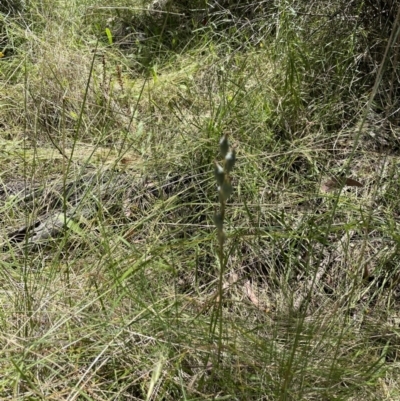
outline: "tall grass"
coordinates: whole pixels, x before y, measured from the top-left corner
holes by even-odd
[[[354,2],[338,13],[338,5],[327,1],[308,6],[299,1],[215,3],[213,8],[201,2],[193,8],[180,2],[78,2],[70,4],[32,0],[19,13],[1,17],[3,57],[0,61],[1,164],[0,211],[1,225],[0,394],[2,399],[129,400],[397,400],[398,396],[398,215],[397,130],[393,112],[381,108],[388,84],[394,100],[396,86],[391,77],[395,67],[397,20],[394,16],[377,70],[372,69],[378,54],[364,51],[368,40],[383,41],[367,23],[368,3]],[[35,242],[34,233],[55,213],[62,222],[58,235]],[[235,150],[235,170],[229,168],[222,139],[229,138],[229,146]]]

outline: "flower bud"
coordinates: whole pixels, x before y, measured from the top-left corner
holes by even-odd
[[[225,159],[225,170],[227,174],[231,172],[235,164],[236,158],[236,153],[235,149],[232,149],[226,154]]]
[[[226,179],[221,186],[219,191],[221,200],[224,202],[230,197],[233,191],[233,189],[229,179]]]
[[[227,135],[224,135],[221,139],[219,143],[220,149],[220,151],[223,157],[225,157],[227,154],[229,150],[229,144],[228,140]]]
[[[218,231],[222,231],[223,229],[223,218],[221,214],[219,213],[215,213],[214,216],[214,222],[216,227]]]
[[[216,162],[215,161],[214,173],[217,183],[220,187],[223,183],[225,178],[225,173],[223,168]]]

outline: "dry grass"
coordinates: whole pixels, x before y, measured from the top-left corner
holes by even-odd
[[[308,21],[312,31],[320,26],[318,17],[299,17],[281,4],[278,33],[264,8],[251,9],[251,31],[238,10],[232,10],[233,27],[221,8],[212,19],[213,26],[202,26],[194,16],[195,32],[172,25],[159,32],[137,25],[137,36],[126,45],[110,44],[104,30],[109,23],[117,24],[122,14],[115,8],[97,8],[86,2],[54,2],[50,8],[34,0],[24,14],[2,18],[5,57],[0,60],[0,157],[1,165],[0,208],[2,251],[0,258],[0,397],[5,399],[126,400],[398,400],[399,250],[398,219],[398,128],[372,107],[364,114],[372,86],[370,79],[352,67],[359,54],[358,32],[351,31],[358,42],[350,42],[344,22],[332,46],[342,45],[340,54],[321,50],[330,26],[324,21],[311,41],[296,25]],[[214,160],[219,160],[218,141],[226,133],[238,152],[232,180],[234,194],[226,206],[225,241],[222,260],[212,217],[218,205],[212,170]],[[53,212],[70,218],[59,235],[29,249],[29,236],[14,244],[10,232],[45,221]],[[66,195],[71,182],[87,182],[91,183],[79,188],[79,197]],[[139,16],[136,10],[131,17],[151,21],[152,13]],[[31,188],[36,188],[36,199],[26,198]],[[359,82],[353,93],[348,83]]]

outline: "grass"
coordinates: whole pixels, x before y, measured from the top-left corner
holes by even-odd
[[[0,259],[0,397],[8,400],[396,400],[399,396],[398,358],[399,338],[398,130],[395,111],[383,108],[388,96],[396,97],[391,73],[395,72],[396,38],[388,39],[381,70],[370,69],[382,40],[367,29],[366,7],[344,8],[342,20],[325,17],[338,11],[329,1],[312,11],[295,1],[283,1],[273,8],[248,4],[228,10],[224,2],[205,18],[198,10],[187,19],[173,16],[184,12],[175,1],[168,13],[146,11],[150,2],[137,2],[133,11],[125,2],[57,1],[30,1],[25,10],[1,17],[0,102],[0,208],[2,253]],[[221,164],[219,141],[226,134],[237,155],[232,177],[233,195],[225,202],[220,203],[213,173],[215,160]],[[33,242],[31,225],[48,224],[54,212],[64,225],[56,237]],[[365,44],[373,37],[377,46],[365,54]],[[220,213],[224,224],[215,226],[214,213]]]

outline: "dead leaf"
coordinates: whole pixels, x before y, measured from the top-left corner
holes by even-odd
[[[345,182],[345,185],[348,186],[363,187],[364,185],[357,181],[351,178],[347,178]]]
[[[363,280],[368,280],[368,279],[370,276],[370,274],[367,264],[365,264],[363,270]]]
[[[132,211],[130,207],[131,206],[131,202],[130,199],[125,199],[123,202],[122,208],[123,210],[123,214],[124,214],[126,218],[130,218],[132,215]]]
[[[260,306],[260,302],[259,300],[253,291],[250,281],[247,281],[244,285],[246,293],[247,296],[250,300],[257,308]]]
[[[332,177],[332,178],[328,180],[324,183],[321,186],[321,190],[324,192],[331,192],[343,186],[363,187],[363,184],[351,178],[339,179],[341,178]]]

